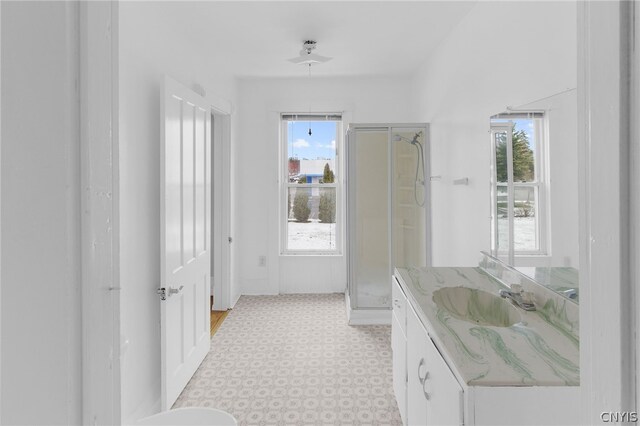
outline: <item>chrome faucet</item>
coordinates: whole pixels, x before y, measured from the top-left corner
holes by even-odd
[[[533,300],[533,293],[527,292],[524,291],[521,285],[516,284],[512,284],[510,289],[499,289],[499,295],[503,298],[507,298],[511,300],[515,304],[521,308],[528,311],[535,311],[536,309]]]

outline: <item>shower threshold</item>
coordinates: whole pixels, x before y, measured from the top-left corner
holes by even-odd
[[[391,325],[392,313],[391,308],[375,308],[355,309],[351,308],[350,298],[348,292],[345,293],[347,316],[348,325]]]

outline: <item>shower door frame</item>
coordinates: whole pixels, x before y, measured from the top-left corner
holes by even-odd
[[[359,308],[357,304],[358,300],[355,284],[357,270],[354,267],[357,253],[355,248],[356,234],[356,227],[352,225],[355,219],[353,215],[356,208],[356,199],[353,195],[356,190],[356,179],[354,173],[357,166],[357,160],[354,152],[353,139],[357,131],[378,131],[387,133],[388,167],[387,185],[388,191],[388,216],[387,233],[388,237],[389,285],[390,289],[393,271],[394,255],[392,247],[393,241],[393,229],[394,217],[392,201],[393,179],[395,171],[395,156],[393,148],[392,130],[413,129],[419,128],[424,130],[424,187],[425,229],[424,233],[426,256],[425,265],[431,266],[431,203],[430,190],[427,186],[430,182],[430,139],[428,123],[349,123],[346,132],[345,140],[346,166],[345,180],[346,200],[346,216],[347,286],[346,299],[349,324],[391,324],[391,304],[387,307],[373,307]]]

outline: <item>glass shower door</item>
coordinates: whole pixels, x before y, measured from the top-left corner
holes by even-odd
[[[349,227],[349,242],[351,246],[349,250],[349,291],[352,309],[390,308],[391,291],[390,278],[392,273],[390,255],[389,156],[389,128],[354,129],[349,132],[348,139],[349,161]]]

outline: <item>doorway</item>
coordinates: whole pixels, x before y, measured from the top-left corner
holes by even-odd
[[[211,218],[211,292],[212,300],[211,311],[226,311],[232,307],[230,283],[231,283],[231,252],[230,247],[232,243],[231,233],[230,196],[231,159],[230,150],[230,114],[212,105],[211,122],[211,156],[212,171]]]

